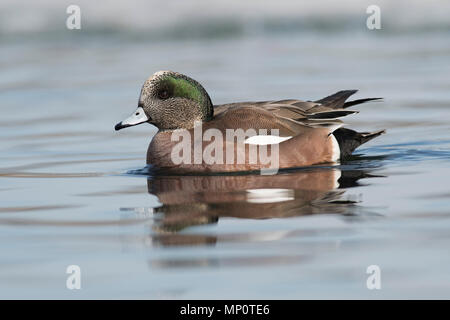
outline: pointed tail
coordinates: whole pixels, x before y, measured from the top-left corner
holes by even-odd
[[[345,128],[340,128],[332,132],[338,142],[340,148],[341,154],[341,160],[351,155],[353,151],[361,145],[379,136],[380,135],[385,133],[385,130],[382,130],[374,132],[357,132],[353,130]]]

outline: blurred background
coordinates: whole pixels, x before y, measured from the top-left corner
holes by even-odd
[[[206,1],[94,1],[4,0],[0,3],[0,166],[0,297],[5,298],[430,298],[449,298],[449,223],[450,97],[450,2],[445,0],[415,1],[287,1]],[[202,83],[215,104],[246,100],[298,99],[316,100],[342,89],[360,89],[355,98],[384,97],[384,101],[360,106],[360,114],[344,119],[354,129],[365,131],[387,129],[388,133],[359,149],[360,159],[339,170],[369,170],[374,177],[345,191],[349,198],[360,202],[350,213],[332,206],[320,207],[318,214],[286,219],[236,219],[240,209],[234,208],[227,218],[180,230],[177,234],[189,238],[162,238],[152,213],[164,204],[147,176],[132,173],[145,167],[145,151],[156,129],[146,124],[116,133],[113,126],[135,110],[142,83],[158,70],[174,70],[188,75]],[[77,263],[83,270],[83,289],[78,292],[65,289],[65,267]],[[367,265],[379,264],[383,273],[383,289],[371,291],[365,287]],[[81,30],[66,29],[67,7],[74,4],[81,8]],[[366,25],[368,5],[378,5],[381,10],[381,30],[369,30]]]

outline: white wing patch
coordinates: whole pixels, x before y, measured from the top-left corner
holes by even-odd
[[[292,136],[287,137],[283,137],[271,135],[256,135],[246,139],[244,142],[246,144],[261,145],[278,144],[284,141],[288,140],[292,138]]]

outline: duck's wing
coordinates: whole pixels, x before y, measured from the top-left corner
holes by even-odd
[[[260,134],[259,130],[268,130],[269,135],[270,130],[277,129],[279,136],[284,137],[288,136],[291,137],[306,133],[311,130],[325,127],[327,132],[332,132],[343,125],[342,121],[335,119],[309,119],[305,114],[300,114],[297,110],[289,108],[268,106],[264,103],[259,104],[251,103],[239,103],[237,104],[219,106],[218,111],[215,115],[214,119],[205,123],[205,126],[219,129],[223,131],[227,129],[241,129],[243,130],[254,129]]]
[[[382,99],[380,98],[372,98],[360,99],[346,102],[350,96],[357,92],[357,90],[344,90],[316,101],[305,101],[294,99],[289,99],[274,101],[246,102],[234,103],[216,106],[215,110],[215,114],[218,115],[230,109],[245,107],[263,108],[278,117],[290,119],[298,121],[305,121],[315,119],[334,119],[358,112],[356,111],[346,110],[348,107],[370,101]]]

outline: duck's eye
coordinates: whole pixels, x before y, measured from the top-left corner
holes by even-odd
[[[161,99],[167,99],[169,96],[169,92],[166,90],[160,90],[158,93],[158,97]]]

